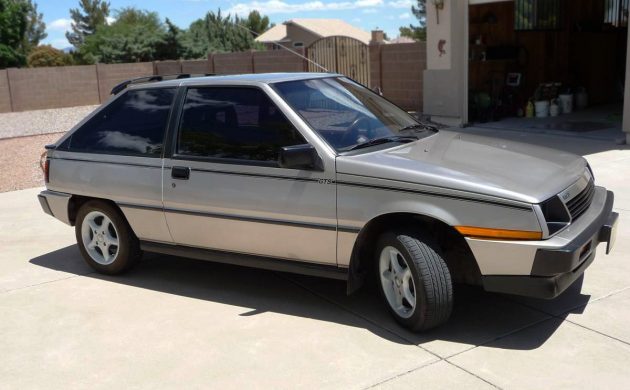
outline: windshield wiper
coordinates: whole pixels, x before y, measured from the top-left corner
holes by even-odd
[[[429,130],[434,132],[438,132],[439,131],[437,127],[435,126],[430,125],[421,123],[416,123],[418,124],[414,124],[403,127],[397,131],[401,132],[411,130],[421,129],[422,130]]]
[[[406,143],[416,141],[418,138],[414,136],[388,136],[386,137],[376,138],[353,146],[346,150],[350,151],[364,148],[382,144],[392,142],[399,142]]]

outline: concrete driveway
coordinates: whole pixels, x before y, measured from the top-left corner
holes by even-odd
[[[122,277],[108,277],[92,273],[80,257],[71,228],[40,212],[35,189],[0,194],[0,388],[220,388],[245,386],[263,388],[401,388],[405,386],[428,388],[627,388],[630,384],[630,191],[630,151],[609,143],[549,136],[473,129],[467,130],[557,147],[589,156],[598,183],[616,191],[616,210],[622,215],[616,250],[607,257],[601,252],[582,280],[555,301],[540,301],[486,293],[474,288],[458,288],[453,316],[447,325],[426,334],[411,334],[394,324],[372,288],[347,298],[341,282],[148,254],[139,266]]]

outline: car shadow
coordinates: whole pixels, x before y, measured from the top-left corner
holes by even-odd
[[[345,290],[345,282],[341,281],[290,274],[155,254],[145,254],[141,264],[124,275],[110,276],[95,273],[84,263],[76,244],[43,255],[29,260],[32,264],[50,269],[145,289],[207,301],[246,308],[240,316],[253,316],[266,312],[271,312],[364,328],[378,336],[396,343],[423,346],[442,341],[459,344],[458,349],[466,349],[483,344],[495,348],[505,348],[523,350],[535,349],[541,345],[555,332],[561,321],[555,321],[556,326],[538,327],[539,331],[530,340],[520,340],[515,344],[514,340],[503,341],[503,337],[516,331],[552,318],[546,314],[545,301],[530,301],[520,302],[505,296],[487,293],[479,288],[458,285],[453,313],[448,323],[436,329],[422,333],[414,333],[400,327],[391,317],[382,301],[374,284],[369,283],[357,293],[347,297]],[[579,312],[588,302],[591,296],[580,294],[581,283],[579,282],[557,299],[567,302]]]

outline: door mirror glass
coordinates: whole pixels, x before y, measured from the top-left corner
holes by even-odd
[[[279,160],[278,162],[281,168],[292,169],[302,169],[323,171],[323,164],[321,159],[318,155],[315,148],[309,144],[281,147],[279,154]]]

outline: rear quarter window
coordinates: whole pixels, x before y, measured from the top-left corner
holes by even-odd
[[[76,131],[61,145],[60,149],[79,152],[113,154],[152,157],[160,157],[163,147],[165,131],[171,106],[176,92],[176,88],[154,88],[142,90],[131,90],[126,92],[98,113]]]

